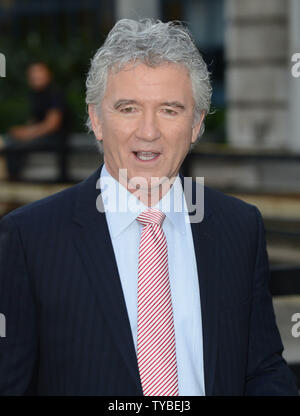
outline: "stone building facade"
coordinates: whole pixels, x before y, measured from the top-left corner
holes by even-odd
[[[300,51],[300,33],[299,29],[300,15],[300,2],[296,0],[250,0],[225,0],[225,13],[226,25],[225,46],[227,63],[226,72],[227,120],[227,136],[230,144],[240,147],[247,147],[280,149],[300,151],[300,78],[293,77],[291,73],[291,58],[293,54]]]

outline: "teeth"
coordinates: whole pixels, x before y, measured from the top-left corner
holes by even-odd
[[[158,154],[159,153],[147,152],[136,152],[137,157],[142,160],[150,160],[155,158]]]

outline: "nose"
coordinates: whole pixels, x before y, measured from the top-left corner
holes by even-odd
[[[144,112],[141,116],[139,120],[138,129],[137,127],[136,134],[137,138],[141,139],[142,140],[152,141],[158,139],[160,136],[160,132],[159,128],[157,124],[156,116],[154,112],[150,110]]]

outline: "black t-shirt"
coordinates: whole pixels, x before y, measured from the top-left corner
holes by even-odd
[[[50,83],[45,89],[38,91],[32,90],[30,94],[31,108],[32,118],[34,122],[39,122],[43,121],[46,117],[47,113],[51,110],[56,109],[62,111],[62,122],[59,129],[56,133],[67,133],[68,129],[68,111],[64,96],[62,93],[54,84]]]

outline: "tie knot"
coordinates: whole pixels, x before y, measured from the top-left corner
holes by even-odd
[[[137,218],[137,219],[141,224],[145,226],[149,224],[156,224],[161,226],[165,218],[165,214],[161,211],[159,209],[153,208],[149,208],[149,209],[142,212]]]

